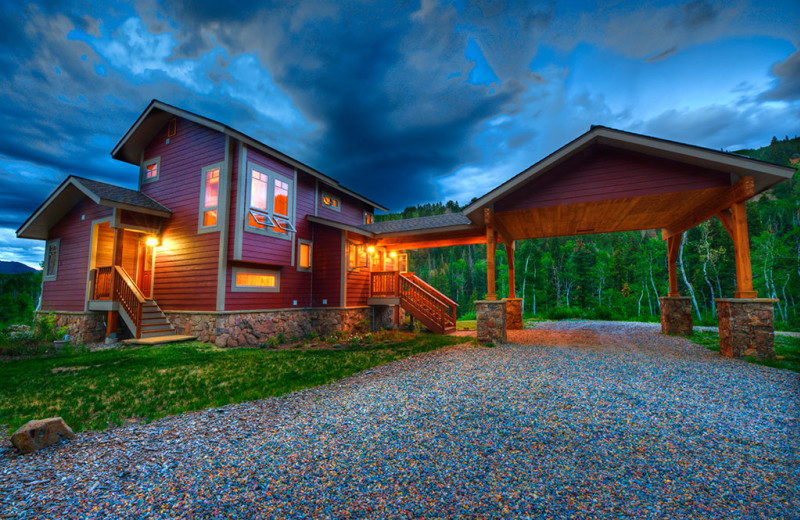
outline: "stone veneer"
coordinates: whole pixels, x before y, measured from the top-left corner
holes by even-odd
[[[262,345],[271,337],[282,333],[286,338],[299,337],[311,332],[325,334],[338,330],[349,332],[365,332],[380,328],[391,328],[393,324],[393,310],[389,307],[373,311],[373,307],[283,309],[246,312],[240,311],[211,312],[189,311],[164,311],[165,315],[175,328],[178,334],[197,336],[200,341],[212,343],[221,347],[258,346]]]
[[[523,323],[522,300],[521,298],[504,298],[503,301],[506,302],[506,328],[509,330],[519,330],[523,329]]]
[[[106,327],[104,321],[106,313],[102,312],[70,312],[48,311],[37,311],[35,314],[35,322],[38,323],[44,316],[53,315],[54,319],[54,328],[56,331],[62,327],[69,327],[68,333],[70,338],[70,342],[74,344],[86,344],[103,342],[105,337]]]
[[[752,357],[759,359],[775,359],[774,338],[773,304],[777,299],[716,299],[720,341],[720,356],[733,358]]]
[[[693,319],[691,311],[691,298],[687,297],[660,297],[661,325],[661,334],[672,335],[691,336],[693,333]]]
[[[475,305],[477,317],[477,340],[481,343],[493,343],[491,344],[504,343],[507,341],[507,324],[506,301],[486,300],[482,301],[475,301]]]

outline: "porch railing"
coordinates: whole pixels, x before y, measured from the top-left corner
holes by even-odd
[[[401,273],[397,271],[387,271],[385,272],[372,272],[370,283],[370,296],[380,298],[392,297],[399,298],[401,306],[433,331],[441,334],[456,327],[456,309],[459,305],[412,273]]]
[[[399,271],[385,271],[383,272],[370,272],[371,280],[370,284],[371,290],[371,297],[399,297],[398,288],[398,279]]]
[[[113,273],[113,282],[114,300],[119,302],[120,306],[125,310],[134,325],[135,331],[135,335],[138,339],[141,334],[142,312],[146,300],[126,271],[120,266],[114,266]]]
[[[94,291],[92,299],[96,300],[111,299],[111,283],[113,270],[112,266],[105,266],[96,268],[96,273],[94,281]]]

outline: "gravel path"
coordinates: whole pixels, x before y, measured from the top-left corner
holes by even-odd
[[[680,338],[660,336],[643,327],[607,323],[563,322],[514,333],[510,339],[538,345],[508,345],[495,348],[453,347],[384,365],[338,383],[286,396],[167,418],[151,424],[78,435],[73,442],[26,456],[0,450],[0,518],[453,518],[457,517],[576,518],[800,518],[800,375],[726,359]]]

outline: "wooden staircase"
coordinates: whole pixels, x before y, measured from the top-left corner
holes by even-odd
[[[456,330],[456,303],[412,273],[401,273],[397,271],[371,272],[370,293],[370,298],[397,298],[401,307],[433,332],[439,334],[448,334]]]
[[[111,285],[115,301],[119,302],[118,312],[136,339],[176,336],[176,331],[154,300],[145,298],[128,273],[120,266],[114,266],[113,271],[113,278]]]

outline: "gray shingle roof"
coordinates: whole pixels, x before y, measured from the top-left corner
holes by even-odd
[[[150,197],[138,191],[80,177],[72,176],[89,190],[96,194],[99,198],[110,201],[148,209],[172,213],[169,209]]]
[[[472,221],[461,212],[408,219],[379,222],[358,226],[363,229],[375,233],[386,233],[423,230],[440,228],[463,225],[472,225]]]

